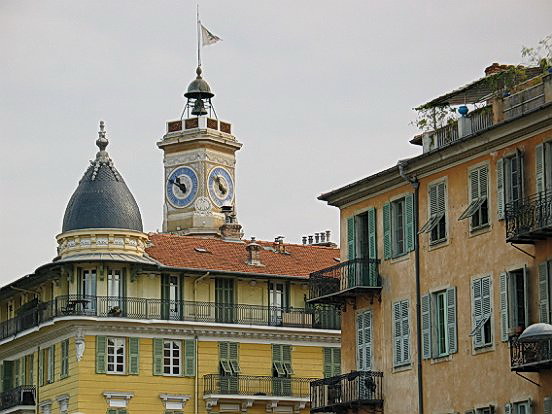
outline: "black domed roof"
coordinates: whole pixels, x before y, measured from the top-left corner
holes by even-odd
[[[99,138],[96,142],[100,150],[97,154],[95,161],[91,161],[91,165],[86,171],[77,188],[73,194],[66,208],[63,221],[62,232],[74,230],[93,228],[113,228],[143,231],[141,215],[136,201],[121,176],[115,168],[105,149],[108,143],[103,126],[101,121]]]

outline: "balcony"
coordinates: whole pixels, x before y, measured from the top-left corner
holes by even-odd
[[[326,412],[344,413],[350,408],[362,408],[368,412],[378,412],[383,410],[383,392],[382,388],[383,380],[383,373],[372,371],[353,371],[353,372],[334,377],[318,380],[311,382],[311,413]]]
[[[309,281],[309,303],[314,303],[335,304],[344,303],[347,298],[355,297],[360,294],[379,294],[382,287],[382,283],[381,278],[378,272],[378,265],[380,261],[376,259],[359,258],[344,262],[339,264],[310,274]]]
[[[531,342],[522,342],[518,341],[517,337],[510,337],[510,348],[511,370],[519,372],[538,372],[544,370],[552,370],[552,339],[548,339]]]
[[[266,404],[267,412],[275,409],[279,412],[295,412],[304,408],[309,401],[310,384],[313,378],[282,378],[267,376],[250,376],[242,375],[228,376],[216,374],[208,374],[203,377],[204,399],[206,401],[207,411],[211,411],[217,404],[220,412],[232,410],[245,412],[255,403]]]
[[[548,191],[535,194],[519,202],[507,204],[505,209],[506,231],[506,242],[517,243],[533,244],[537,241],[546,239],[552,236],[552,191]]]
[[[0,394],[0,413],[24,413],[26,414],[35,413],[36,407],[36,388],[33,386],[24,385],[26,386],[21,386],[5,391]]]
[[[54,301],[37,303],[35,307],[20,313],[14,318],[5,321],[0,324],[0,340],[7,338],[25,330],[38,326],[42,323],[56,318],[81,316],[86,317],[113,318],[184,321],[211,323],[218,323],[317,329],[340,330],[339,312],[333,306],[322,306],[306,308],[282,307],[241,304],[222,304],[209,302],[175,301],[127,297],[123,298],[103,296],[66,295],[57,297]]]

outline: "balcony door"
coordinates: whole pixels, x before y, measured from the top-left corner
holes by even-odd
[[[96,269],[85,269],[81,271],[80,284],[80,296],[78,300],[74,303],[75,310],[81,311],[88,314],[96,314],[97,303],[96,305],[97,284]]]
[[[215,281],[215,313],[216,321],[222,323],[234,323],[235,304],[234,299],[235,295],[234,280],[225,278],[217,278]]]
[[[288,305],[288,287],[286,283],[280,282],[269,282],[269,312],[270,324],[274,326],[278,326],[282,325],[284,316],[283,314]]]
[[[182,287],[180,275],[176,275],[162,274],[162,289],[161,302],[162,318],[170,320],[180,320],[182,315]]]
[[[124,272],[120,269],[113,269],[109,268],[107,278],[107,292],[108,296],[107,305],[107,312],[109,316],[120,316],[124,310]]]

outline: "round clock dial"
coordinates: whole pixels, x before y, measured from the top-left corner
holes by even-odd
[[[210,172],[208,180],[208,186],[209,194],[214,204],[219,207],[231,204],[234,196],[234,185],[232,177],[228,171],[221,167],[215,167]]]
[[[198,189],[198,178],[196,173],[192,168],[183,166],[175,169],[168,176],[166,184],[166,195],[168,200],[174,207],[179,208],[187,206],[195,199]]]

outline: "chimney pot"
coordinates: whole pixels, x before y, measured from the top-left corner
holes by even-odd
[[[330,230],[326,230],[326,241],[329,242],[330,242],[330,232],[331,234]]]
[[[255,237],[251,237],[251,242],[245,246],[248,256],[247,264],[254,266],[263,266],[263,265],[260,258],[260,250],[263,248],[258,244],[256,242]]]
[[[315,242],[317,245],[320,241],[320,237],[319,233],[315,233]]]
[[[302,239],[302,244],[305,245],[307,244],[307,236],[303,236]]]
[[[310,235],[308,237],[308,242],[309,246],[311,244],[313,244],[313,237],[314,236]]]
[[[320,239],[321,243],[325,243],[325,234],[326,233],[322,232],[320,234]]]

